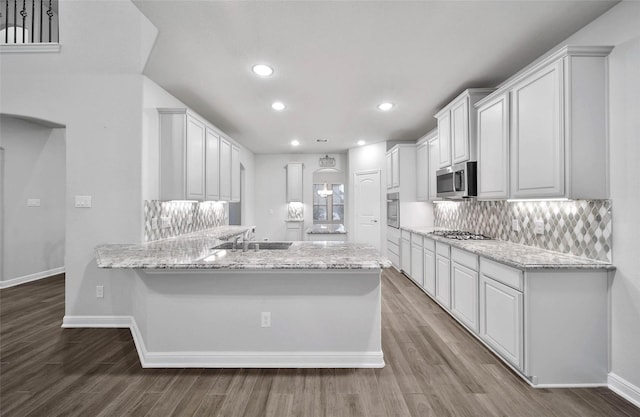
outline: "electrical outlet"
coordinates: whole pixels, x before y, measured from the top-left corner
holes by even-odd
[[[269,312],[262,312],[261,315],[261,327],[271,327],[271,313]]]
[[[541,219],[535,219],[534,222],[534,232],[536,235],[540,235],[544,234],[544,221]]]
[[[151,227],[153,230],[157,230],[159,227],[158,223],[158,219],[157,217],[153,217],[151,220]]]
[[[187,218],[186,223],[187,221],[187,225],[192,225],[193,221],[193,215],[188,215]]]
[[[97,286],[96,287],[96,298],[103,298],[104,296],[104,287],[101,285]]]
[[[164,229],[172,227],[171,226],[171,217],[167,216],[162,216],[161,218],[160,227]]]
[[[512,221],[512,231],[516,232],[520,231],[520,227],[517,219],[513,218]]]
[[[86,196],[76,195],[75,198],[75,207],[78,208],[91,208],[92,206],[92,196]]]

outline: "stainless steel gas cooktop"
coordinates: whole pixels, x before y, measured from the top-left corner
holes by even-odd
[[[460,240],[490,240],[491,238],[484,235],[466,231],[456,230],[439,230],[431,233],[437,236],[453,239]]]

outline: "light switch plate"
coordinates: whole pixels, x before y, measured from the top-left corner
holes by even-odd
[[[92,206],[92,196],[86,196],[76,195],[75,198],[75,207],[78,208],[91,208]]]
[[[169,216],[163,216],[162,218],[161,216],[160,227],[164,229],[172,227],[171,226],[171,217]]]
[[[151,227],[153,230],[157,230],[159,227],[158,223],[158,219],[157,217],[153,217],[151,220]]]
[[[544,221],[541,219],[535,219],[534,222],[534,232],[536,235],[540,235],[544,234]]]
[[[512,221],[512,231],[513,231],[517,232],[521,230],[520,229],[519,224],[517,219],[513,218]]]
[[[41,203],[40,199],[32,198],[27,200],[27,206],[30,207],[40,207],[41,205]]]

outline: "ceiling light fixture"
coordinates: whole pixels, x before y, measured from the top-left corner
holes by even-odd
[[[333,194],[333,190],[329,189],[328,188],[328,184],[326,183],[324,183],[323,189],[318,189],[317,191],[318,195],[322,198],[325,198]]]
[[[300,142],[299,141],[294,139],[295,140],[293,140],[289,143],[293,146],[299,146],[300,144]]]
[[[394,104],[389,102],[385,102],[378,105],[377,108],[382,111],[388,111],[395,106],[394,105]]]
[[[277,111],[281,111],[284,110],[286,106],[281,102],[275,102],[272,104],[272,108]]]
[[[363,140],[358,140],[357,143],[358,146],[361,146],[365,144],[366,142]]]
[[[272,75],[274,71],[273,70],[270,66],[263,64],[257,64],[252,67],[252,71],[257,75],[263,77],[267,77]]]

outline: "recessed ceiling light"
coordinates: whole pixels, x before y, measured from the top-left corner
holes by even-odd
[[[272,104],[272,108],[277,111],[281,111],[284,110],[286,106],[281,102],[275,102]]]
[[[361,146],[365,144],[366,142],[363,140],[358,140],[357,143],[358,146]]]
[[[273,70],[270,66],[263,64],[257,64],[252,67],[252,71],[257,75],[264,77],[267,77],[273,74]]]
[[[392,107],[393,109],[394,104],[389,102],[385,102],[378,105],[377,108],[382,111],[389,111]]]
[[[294,140],[291,141],[291,145],[294,146],[299,146],[300,144],[300,142],[299,141],[294,139]]]
[[[327,143],[328,141],[328,139],[316,139],[316,142],[319,143]]]

